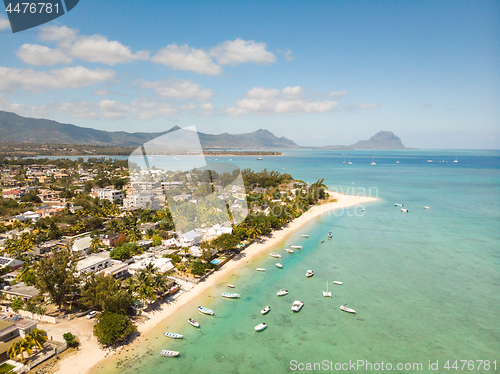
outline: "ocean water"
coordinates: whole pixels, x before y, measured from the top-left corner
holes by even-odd
[[[321,216],[290,235],[280,244],[250,261],[197,299],[186,305],[147,336],[140,346],[132,344],[128,351],[110,359],[93,372],[99,373],[287,373],[299,368],[297,363],[332,363],[335,372],[335,365],[360,360],[392,366],[394,372],[419,371],[412,364],[422,363],[422,372],[429,372],[429,362],[438,363],[438,372],[450,372],[444,367],[448,359],[450,368],[457,359],[459,371],[465,360],[473,360],[474,372],[500,372],[500,151],[343,151],[298,151],[285,151],[282,157],[266,157],[260,162],[254,157],[234,157],[232,162],[243,168],[285,171],[309,183],[321,178],[328,187],[349,194],[364,194],[379,197],[380,201],[364,204],[365,211],[351,209]],[[181,352],[179,358],[165,358],[158,354],[163,348]],[[163,336],[164,331],[184,333],[184,340],[171,340]],[[242,297],[236,301],[220,298],[221,292],[238,292]],[[215,317],[201,315],[195,308],[199,305],[214,309]],[[293,300],[302,300],[305,304],[300,313],[291,313]],[[277,260],[268,256],[272,251],[283,255],[281,270],[273,265]],[[357,311],[356,316],[341,312],[339,306],[346,303]],[[304,246],[292,255],[285,252],[284,247],[295,244]],[[186,323],[190,316],[201,323],[200,331]],[[253,327],[265,321],[269,328],[256,334]],[[477,370],[479,360],[490,360],[490,368]],[[260,310],[268,304],[272,309],[268,315],[261,317]],[[333,298],[322,298],[327,282]],[[393,203],[403,203],[410,213],[403,213]],[[275,295],[283,287],[290,293],[282,298]],[[315,270],[312,279],[304,276],[307,269]],[[359,371],[376,372],[376,368],[359,367]],[[397,363],[406,364],[411,370],[398,369]],[[227,282],[237,285],[234,291],[226,288]],[[258,267],[267,268],[265,274],[254,270]],[[326,239],[328,231],[333,231],[333,240]],[[343,286],[333,285],[333,280],[343,281]],[[230,157],[219,157],[219,161],[227,162]],[[299,234],[309,234],[309,239],[301,238]],[[373,155],[377,166],[370,165]],[[318,371],[327,367],[315,365]]]

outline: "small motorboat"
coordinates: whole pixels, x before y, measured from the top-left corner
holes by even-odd
[[[188,323],[197,328],[201,327],[200,326],[199,322],[198,322],[195,320],[191,318],[189,318],[188,321]]]
[[[309,235],[305,234],[301,234],[300,236],[304,238],[309,238]]]
[[[176,333],[166,332],[163,334],[167,337],[174,339],[183,339],[183,335]]]
[[[299,312],[302,308],[304,304],[304,303],[298,300],[295,300],[291,308],[292,311],[295,312]]]
[[[226,286],[230,288],[235,288],[235,285],[229,284]]]
[[[266,306],[262,311],[261,309],[261,314],[264,315],[268,313],[271,309],[269,306]]]
[[[324,240],[322,238],[321,243],[324,243]]]
[[[210,309],[204,307],[198,306],[198,308],[197,308],[201,313],[209,315],[214,315],[214,312]]]
[[[264,160],[262,159],[264,158],[261,157],[257,158],[257,160]]]
[[[430,209],[430,207],[428,206],[423,206],[424,209]]]
[[[328,291],[328,281],[326,282],[327,288],[327,290],[325,291],[323,291],[323,296],[325,297],[329,297],[331,298],[332,296],[330,291]]]
[[[293,250],[289,248],[285,248],[285,251],[292,254],[295,252]]]
[[[332,239],[333,235],[332,232],[329,232],[328,235],[328,239]]]
[[[295,245],[291,245],[290,248],[295,249],[302,249],[302,246]]]
[[[163,356],[168,357],[175,357],[179,355],[179,352],[175,351],[167,350],[162,350],[160,354]]]
[[[314,275],[314,272],[311,270],[307,270],[306,275],[305,273],[306,277],[310,277]]]
[[[227,293],[225,292],[220,295],[225,298],[236,299],[240,297],[240,295],[236,293]]]
[[[405,208],[401,209],[401,211],[407,213],[408,211],[408,209],[403,209]]]
[[[271,253],[270,256],[274,258],[280,258],[281,260],[281,255],[273,253]]]
[[[264,268],[256,268],[256,271],[266,272],[266,269]]]
[[[394,206],[398,206],[403,207],[403,204],[399,203],[395,203]]]
[[[340,306],[340,310],[344,311],[349,313],[356,314],[356,311],[354,309],[346,307],[347,304],[343,304],[345,305]]]
[[[288,291],[285,289],[281,289],[281,290],[277,292],[278,297],[279,296],[283,296],[288,294]]]
[[[333,281],[334,284],[338,285],[342,285],[342,282],[338,281]]]
[[[266,323],[262,323],[258,324],[255,328],[256,331],[262,331],[266,329],[267,327]]]
[[[279,263],[274,264],[279,268],[282,268],[284,266],[282,264],[278,262]]]

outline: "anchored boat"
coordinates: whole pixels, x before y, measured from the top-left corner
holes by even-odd
[[[210,309],[204,307],[198,306],[198,308],[197,308],[201,313],[209,315],[214,315],[214,312]]]
[[[346,307],[347,304],[343,304],[345,305],[340,306],[340,310],[344,311],[349,313],[356,314],[356,311],[354,309]]]
[[[163,356],[168,357],[175,357],[179,355],[179,352],[175,351],[166,350],[162,350],[160,354]]]
[[[167,337],[174,339],[183,339],[183,335],[175,333],[167,332],[166,332],[163,334]]]
[[[225,292],[221,294],[222,297],[229,298],[233,299],[241,297],[240,296],[240,295],[236,293],[227,293]]]

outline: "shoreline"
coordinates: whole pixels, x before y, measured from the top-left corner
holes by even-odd
[[[338,201],[314,206],[299,217],[295,219],[282,229],[274,231],[269,237],[265,237],[259,242],[252,243],[241,254],[234,257],[219,270],[215,272],[204,281],[195,285],[192,289],[183,293],[172,303],[164,303],[159,306],[158,311],[151,312],[148,320],[137,327],[139,335],[132,343],[139,344],[145,339],[145,335],[153,329],[166,318],[172,315],[184,305],[202,294],[213,286],[223,278],[229,275],[237,268],[247,263],[261,253],[282,241],[296,230],[313,219],[324,214],[331,214],[338,210],[378,200],[377,198],[346,195],[340,193],[328,191],[331,197],[335,197]],[[116,349],[101,349],[96,339],[92,333],[93,320],[81,319],[51,325],[47,324],[39,324],[39,328],[46,330],[48,336],[55,336],[57,341],[62,339],[62,334],[69,331],[77,335],[80,340],[80,350],[76,354],[68,356],[60,362],[54,370],[54,373],[61,374],[70,372],[74,374],[83,374],[90,373],[98,365],[102,365],[102,361],[108,358],[115,357],[116,353],[129,346],[124,345]]]

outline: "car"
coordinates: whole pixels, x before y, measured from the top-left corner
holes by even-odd
[[[99,312],[95,311],[92,311],[88,314],[87,314],[86,318],[89,319],[90,319],[94,318],[97,314]]]

